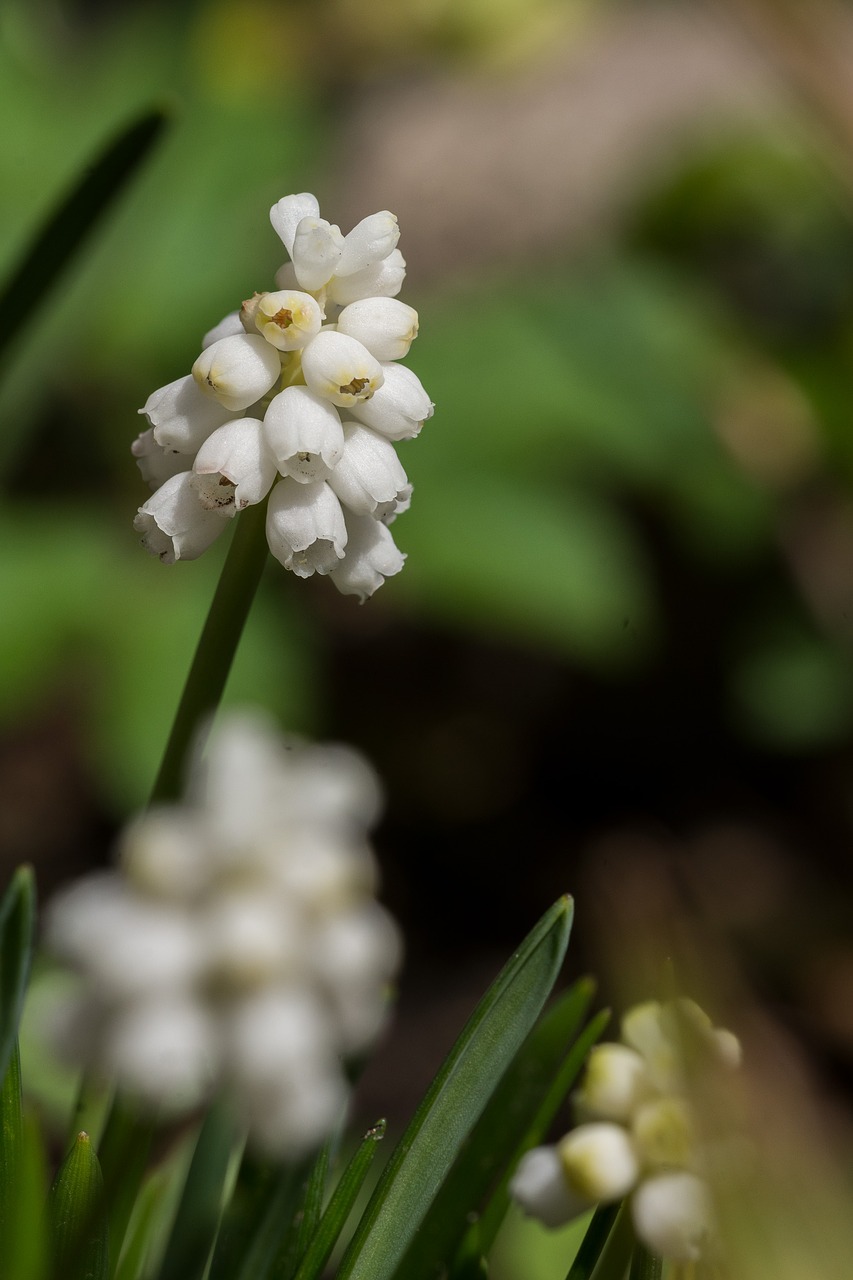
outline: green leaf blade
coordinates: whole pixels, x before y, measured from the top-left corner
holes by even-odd
[[[555,981],[567,947],[573,913],[571,900],[566,896],[553,906],[533,929],[480,1002],[437,1075],[384,1172],[342,1262],[337,1280],[384,1280],[392,1276],[464,1142],[485,1107],[492,1092],[535,1021]]]
[[[319,1280],[324,1268],[345,1225],[374,1160],[378,1143],[385,1135],[385,1121],[381,1120],[369,1130],[344,1171],[335,1189],[299,1267],[295,1280]]]
[[[13,1054],[32,961],[35,923],[35,884],[32,869],[26,865],[16,871],[0,905],[0,1079],[4,1079]]]
[[[104,1203],[104,1188],[100,1165],[87,1133],[80,1131],[72,1148],[60,1167],[50,1193],[49,1214],[53,1255],[53,1278],[64,1280],[109,1280],[108,1224]]]

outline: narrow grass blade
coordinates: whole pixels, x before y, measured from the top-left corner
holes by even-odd
[[[8,1259],[15,1251],[19,1225],[21,1178],[24,1155],[23,1111],[21,1093],[20,1055],[15,1044],[0,1090],[0,1258]]]
[[[295,1165],[283,1167],[260,1161],[248,1153],[242,1161],[235,1189],[224,1217],[211,1264],[210,1280],[271,1280],[275,1273],[276,1264],[292,1230],[296,1228],[315,1159],[311,1157]]]
[[[152,1121],[142,1118],[125,1099],[118,1094],[113,1100],[104,1128],[99,1150],[105,1188],[104,1197],[107,1210],[113,1273],[118,1262],[127,1228],[146,1169],[155,1127]]]
[[[662,1259],[648,1252],[641,1243],[635,1242],[629,1275],[629,1280],[661,1280],[662,1272]]]
[[[222,1210],[224,1186],[235,1138],[233,1123],[230,1112],[221,1106],[213,1106],[208,1112],[199,1134],[164,1257],[158,1274],[160,1280],[202,1280],[215,1242]]]
[[[52,1280],[109,1280],[108,1228],[103,1198],[103,1181],[100,1166],[87,1134],[81,1131],[59,1170],[51,1190],[49,1202],[49,1216],[52,1247]]]
[[[421,1227],[395,1273],[400,1280],[429,1280],[451,1261],[467,1231],[471,1214],[481,1214],[500,1177],[509,1170],[537,1117],[594,994],[594,983],[584,978],[560,998],[533,1029],[498,1084],[427,1213]],[[486,1252],[481,1244],[474,1252]]]
[[[385,1136],[385,1120],[381,1120],[369,1130],[341,1176],[298,1269],[295,1280],[319,1280],[324,1268],[347,1221],[373,1162],[379,1141]]]
[[[336,1136],[332,1136],[322,1147],[315,1161],[307,1180],[301,1205],[290,1231],[283,1240],[271,1272],[273,1280],[292,1280],[316,1230],[320,1219],[325,1192],[331,1149],[336,1143]]]
[[[556,978],[566,950],[572,919],[572,901],[564,897],[546,914],[519,948],[477,1007],[437,1075],[393,1155],[358,1226],[339,1270],[338,1280],[384,1280],[393,1275],[473,1126],[483,1111],[493,1091],[536,1020]]]
[[[14,1050],[21,1013],[32,961],[35,920],[35,887],[32,869],[26,865],[16,871],[0,904],[0,1079],[4,1078]]]

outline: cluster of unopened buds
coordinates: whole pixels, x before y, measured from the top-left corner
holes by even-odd
[[[299,577],[327,573],[340,591],[365,599],[404,564],[387,525],[410,504],[411,489],[393,443],[416,436],[434,408],[417,376],[401,363],[418,331],[418,313],[397,299],[405,274],[396,218],[386,210],[365,218],[346,235],[320,217],[316,197],[306,193],[284,197],[271,209],[270,218],[291,259],[276,273],[276,290],[255,295],[206,334],[191,373],[152,393],[142,410],[151,426],[132,445],[139,469],[155,491],[133,521],[147,549],[166,563],[199,557],[239,511],[266,500],[266,535],[272,555]]]
[[[662,1004],[653,1001],[632,1008],[622,1020],[622,1043],[604,1043],[593,1048],[588,1059],[584,1080],[574,1099],[580,1123],[557,1144],[533,1149],[520,1161],[510,1191],[524,1210],[552,1228],[564,1224],[596,1203],[616,1202],[628,1196],[636,1236],[654,1255],[687,1264],[707,1255],[714,1241],[714,1218],[710,1191],[704,1174],[705,1156],[690,1095],[693,1067],[733,1069],[740,1063],[740,1043],[730,1031],[713,1027],[706,1014],[692,1001],[681,999]]]
[[[297,1155],[328,1135],[341,1115],[348,1094],[343,1062],[369,1045],[385,1018],[390,980],[400,960],[398,929],[375,898],[376,868],[364,834],[376,815],[379,797],[375,775],[360,757],[344,747],[313,747],[283,740],[264,719],[242,712],[227,720],[194,770],[183,803],[148,810],[126,829],[119,847],[120,867],[79,880],[56,898],[47,912],[47,947],[76,974],[76,989],[57,1012],[49,1033],[64,1055],[92,1071],[105,1072],[142,1105],[178,1114],[223,1093],[230,1097],[255,1146],[277,1157]]]

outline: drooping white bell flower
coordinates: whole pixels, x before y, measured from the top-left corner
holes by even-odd
[[[198,493],[201,505],[222,515],[229,516],[263,500],[272,486],[276,473],[276,462],[268,448],[261,420],[249,417],[234,420],[217,429],[200,447],[193,466],[192,483]]]
[[[297,290],[284,289],[260,295],[253,312],[255,327],[270,344],[280,351],[291,351],[303,348],[320,332],[324,316],[319,304],[310,294]]]
[[[165,564],[172,564],[179,560],[191,560],[197,558],[218,538],[225,528],[225,522],[218,513],[203,507],[192,481],[192,471],[184,471],[168,479],[139,509],[133,523],[134,529],[141,534],[142,545]]]
[[[527,1214],[534,1217],[550,1228],[560,1227],[582,1212],[587,1207],[585,1201],[580,1201],[571,1194],[565,1175],[563,1164],[556,1146],[533,1148],[523,1156],[509,1184],[510,1195]]]
[[[368,216],[360,221],[344,238],[343,249],[335,274],[340,277],[350,276],[375,268],[378,263],[385,260],[396,249],[400,235],[399,225],[395,216],[386,210]]]
[[[319,218],[319,204],[315,196],[309,193],[301,193],[283,197],[270,209],[270,220],[288,254],[292,257],[297,227],[303,218]]]
[[[152,427],[138,436],[131,446],[131,452],[136,459],[141,475],[153,491],[174,475],[190,469],[192,465],[192,454],[181,453],[173,449],[167,449],[157,444]]]
[[[281,365],[277,351],[260,335],[242,333],[220,339],[204,349],[193,365],[192,374],[201,391],[231,411],[242,411],[264,396],[280,377]]]
[[[173,449],[183,453],[194,454],[213,430],[235,416],[233,412],[201,391],[192,375],[187,375],[152,393],[139,413],[145,415],[151,425],[155,442],[165,449]]]
[[[294,386],[286,389],[273,398],[264,417],[263,425],[266,441],[282,475],[290,476],[302,484],[330,478],[340,461],[344,451],[344,432],[339,414],[331,403],[303,386]]]
[[[402,571],[406,556],[397,547],[390,531],[384,523],[371,517],[352,514],[345,518],[348,535],[345,556],[330,569],[333,583],[341,593],[357,595],[362,603],[376,591],[386,579]]]
[[[557,1144],[570,1191],[590,1203],[615,1201],[627,1194],[635,1184],[640,1170],[639,1160],[631,1139],[624,1128],[614,1123],[601,1121],[582,1125],[573,1130]]]
[[[418,316],[416,311],[396,298],[371,297],[361,299],[345,307],[336,320],[336,331],[357,339],[380,362],[396,361],[405,358],[418,332]]]
[[[351,409],[370,398],[382,386],[384,379],[381,365],[361,343],[350,337],[331,330],[323,330],[302,353],[302,369],[307,386],[317,395],[329,400],[339,407]]]
[[[330,573],[343,557],[347,543],[347,529],[339,500],[325,481],[301,483],[288,476],[277,483],[270,494],[267,510],[267,538],[271,552],[286,568],[291,570],[299,577],[308,577],[316,573],[323,575]]]
[[[703,1256],[713,1232],[713,1216],[711,1200],[706,1184],[696,1175],[681,1170],[657,1174],[642,1181],[632,1198],[631,1213],[637,1235],[652,1253],[679,1262],[694,1262]]]
[[[361,299],[373,297],[396,297],[402,287],[406,273],[406,263],[399,249],[394,249],[385,259],[348,276],[334,276],[326,287],[325,293],[328,302],[341,306],[345,306]]]
[[[383,382],[368,399],[354,400],[349,407],[353,416],[373,430],[393,441],[413,438],[418,435],[425,421],[433,415],[434,407],[417,376],[405,366],[390,362],[381,365]]]
[[[340,457],[329,478],[330,485],[344,506],[356,514],[372,516],[381,520],[396,512],[398,503],[404,498],[408,485],[407,477],[391,443],[356,421],[346,421],[342,430],[344,442]]]

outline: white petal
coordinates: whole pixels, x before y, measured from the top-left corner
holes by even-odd
[[[353,403],[350,407],[350,412],[363,423],[391,440],[413,438],[419,433],[424,422],[433,415],[434,407],[417,376],[407,367],[392,362],[381,365],[384,380],[383,385],[378,388],[371,398]]]
[[[296,277],[301,288],[310,291],[319,290],[327,283],[336,270],[343,250],[344,240],[339,228],[318,217],[305,217],[298,224],[292,250],[292,258]]]
[[[349,537],[345,556],[340,564],[332,567],[331,577],[337,589],[343,594],[353,594],[359,596],[362,603],[382,585],[387,577],[395,575],[402,569],[406,556],[398,550],[389,529],[381,522],[369,516],[350,515],[346,520]]]
[[[310,1071],[314,1063],[333,1056],[336,1049],[333,1031],[322,1005],[304,984],[269,988],[241,1001],[226,1026],[226,1053],[230,1070],[244,1085],[249,1087],[276,1082],[279,1078]]]
[[[521,1160],[509,1184],[509,1193],[526,1213],[550,1228],[560,1227],[587,1207],[585,1203],[576,1199],[569,1191],[560,1157],[555,1146],[544,1146],[528,1151]]]
[[[337,406],[351,408],[373,396],[383,383],[383,371],[378,361],[355,339],[331,330],[324,330],[303,350],[302,369],[308,387],[317,395],[327,399]]]
[[[257,987],[299,972],[303,947],[303,922],[298,911],[270,892],[267,884],[262,882],[256,886],[221,890],[199,923],[199,930],[204,941],[208,970],[218,989],[236,992]]]
[[[328,478],[340,460],[344,449],[344,432],[338,412],[328,400],[316,395],[306,387],[294,386],[284,390],[271,401],[264,419],[264,430],[267,442],[282,474],[291,476],[302,484]]]
[[[211,432],[233,416],[232,412],[202,392],[191,375],[187,375],[153,392],[139,412],[145,415],[153,428],[154,439],[160,446],[193,455]]]
[[[628,1193],[634,1185],[639,1175],[639,1164],[631,1140],[623,1127],[614,1123],[596,1122],[579,1126],[562,1139],[558,1148],[570,1190],[590,1202],[618,1200]]]
[[[296,290],[280,290],[260,295],[254,314],[254,324],[263,337],[281,352],[301,349],[320,331],[323,321],[323,314],[316,300],[309,294]]]
[[[405,261],[399,249],[394,249],[388,257],[372,266],[348,276],[334,276],[329,283],[327,295],[331,302],[344,306],[359,300],[377,296],[395,297],[402,287],[406,272]]]
[[[235,310],[227,315],[215,326],[204,335],[201,345],[203,350],[222,338],[241,334],[244,330],[241,320],[241,314],[239,310]]]
[[[301,484],[289,477],[278,482],[273,489],[268,503],[266,529],[270,550],[279,561],[299,577],[308,577],[315,573],[328,574],[343,556],[347,541],[347,530],[339,501],[325,481]]]
[[[713,1230],[713,1216],[710,1198],[705,1184],[694,1175],[684,1172],[661,1173],[644,1180],[633,1195],[631,1202],[631,1212],[637,1236],[653,1254],[679,1262],[695,1261],[700,1258]]]
[[[281,362],[277,351],[260,336],[242,333],[221,339],[205,350],[194,363],[192,372],[197,384],[204,394],[213,397],[228,409],[238,411],[248,407],[268,392],[280,376]]]
[[[330,485],[341,501],[352,512],[382,519],[395,512],[408,484],[405,472],[391,443],[360,423],[351,421],[345,423],[343,429],[344,444],[342,454],[329,479]]]
[[[209,834],[203,824],[186,808],[172,806],[147,810],[126,827],[120,841],[119,856],[122,869],[130,885],[145,894],[165,900],[184,901],[193,899],[208,883],[210,860],[208,854]]]
[[[206,510],[201,504],[197,493],[191,484],[193,472],[183,472],[166,481],[138,511],[133,523],[134,529],[142,535],[142,545],[152,554],[158,556],[163,563],[171,564],[178,560],[191,560],[201,555],[225,529],[225,521],[214,511]]]
[[[158,445],[154,437],[153,427],[138,436],[131,446],[131,450],[141,474],[152,490],[161,486],[167,479],[191,468],[192,462],[192,454],[179,452],[173,449],[166,449]]]
[[[274,229],[282,241],[287,252],[292,255],[295,235],[298,224],[304,217],[319,217],[319,205],[316,197],[309,193],[301,193],[287,196],[279,200],[270,210],[270,220]]]
[[[247,417],[227,423],[212,434],[199,450],[193,465],[193,482],[203,507],[225,514],[232,514],[261,501],[269,491],[276,474],[276,463],[267,446],[261,420]]]
[[[382,211],[362,219],[345,237],[343,251],[336,272],[337,276],[349,276],[372,268],[388,257],[396,247],[400,236],[400,232],[396,217],[388,211]]]
[[[641,1101],[650,1094],[651,1086],[645,1062],[639,1053],[625,1045],[604,1042],[592,1048],[588,1056],[586,1071],[581,1087],[574,1096],[574,1101],[584,1119],[603,1119],[626,1122]]]
[[[123,1086],[150,1104],[157,1104],[172,1110],[184,1110],[197,1104],[208,1091],[216,1070],[216,1044],[212,1026],[206,1013],[194,1002],[167,997],[130,1006],[121,1011],[112,1027],[105,1051],[105,1061],[98,1066],[115,1073]]]
[[[405,358],[418,331],[418,314],[414,309],[394,298],[370,297],[355,302],[344,308],[336,322],[337,331],[357,339],[381,362],[393,361]]]

